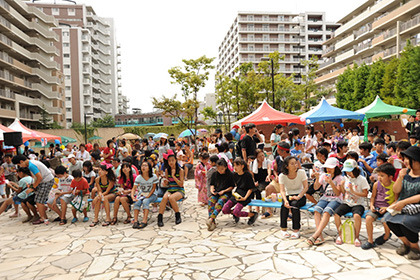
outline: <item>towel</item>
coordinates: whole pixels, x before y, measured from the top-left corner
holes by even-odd
[[[258,163],[257,159],[255,159],[252,164],[252,168],[251,169],[254,174],[258,174]],[[264,159],[263,163],[262,164],[262,168],[264,169],[268,169],[268,166],[270,162],[268,159]]]

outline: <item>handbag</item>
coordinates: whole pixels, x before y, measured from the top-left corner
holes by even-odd
[[[85,202],[83,200],[83,195],[81,194],[77,195],[70,203],[78,212],[82,212],[84,208],[85,204]]]
[[[354,223],[351,219],[347,219],[341,226],[342,238],[343,242],[349,244],[354,244],[355,237],[354,234]]]

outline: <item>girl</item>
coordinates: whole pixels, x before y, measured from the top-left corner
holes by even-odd
[[[208,149],[210,154],[211,155],[209,156],[214,155],[218,153],[218,151],[216,147],[217,141],[217,134],[212,134],[210,138],[210,143],[209,141]]]
[[[389,213],[385,214],[384,218],[388,226],[391,230],[403,243],[396,251],[398,255],[404,255],[408,254],[408,259],[415,260],[420,260],[419,235],[420,230],[420,212],[407,212],[409,207],[417,206],[417,210],[420,202],[420,147],[415,147],[411,146],[406,150],[401,152],[405,165],[409,168],[401,170],[395,183],[394,182],[393,190],[395,194],[399,194],[398,200],[389,207],[393,211],[402,211],[402,213],[393,216]]]
[[[226,203],[223,208],[223,214],[231,214],[234,207],[233,216],[235,223],[239,222],[240,217],[250,217],[248,221],[248,225],[254,224],[258,216],[258,212],[245,212],[241,210],[251,202],[251,195],[253,192],[255,187],[253,179],[251,174],[248,170],[248,166],[245,161],[241,158],[237,158],[234,162],[234,168],[235,172],[233,176],[236,187],[236,191],[232,197]]]
[[[272,152],[273,156],[274,155],[276,151],[277,145],[280,141],[280,135],[283,131],[283,127],[281,124],[277,124],[279,125],[276,125],[270,137],[270,141]]]
[[[134,203],[130,195],[132,191],[133,185],[136,179],[137,175],[132,172],[131,164],[127,163],[123,163],[121,167],[121,174],[118,180],[118,184],[121,190],[118,193],[117,197],[115,198],[114,209],[114,216],[111,225],[115,225],[118,221],[117,217],[118,215],[118,210],[121,203],[127,214],[127,217],[123,224],[127,224],[131,222],[130,205]]]
[[[5,191],[6,185],[5,170],[2,165],[1,167],[0,165],[0,195],[2,198],[6,198],[6,193]]]
[[[210,193],[208,203],[208,211],[209,217],[206,223],[209,231],[213,231],[216,227],[215,219],[221,211],[223,207],[228,200],[231,196],[234,185],[234,181],[232,172],[228,168],[227,162],[223,159],[218,159],[216,163],[216,171],[211,176],[209,184],[210,186],[209,191]]]
[[[167,151],[171,148],[170,147],[168,143],[167,136],[165,135],[163,135],[160,137],[159,144],[158,152],[159,156],[159,160],[162,160],[163,158],[163,154],[168,152]]]
[[[114,201],[116,197],[117,189],[115,184],[116,182],[115,174],[112,170],[112,165],[101,165],[99,169],[99,176],[95,180],[95,187],[98,194],[95,198],[92,203],[94,207],[95,216],[93,221],[90,227],[93,227],[99,224],[98,216],[99,214],[101,202],[102,204],[103,202],[106,214],[106,219],[102,226],[109,226],[111,222],[110,213],[110,202]]]
[[[107,142],[107,146],[103,151],[103,157],[106,163],[111,164],[111,162],[115,153],[114,142],[112,140],[108,140]]]
[[[283,200],[283,204],[281,207],[280,215],[281,221],[280,225],[281,227],[281,235],[286,238],[290,237],[296,239],[300,237],[300,208],[306,204],[306,199],[305,194],[308,189],[308,182],[306,172],[302,169],[298,168],[299,164],[296,158],[289,155],[284,161],[282,168],[282,173],[279,177],[280,192]],[[287,222],[289,211],[290,208],[292,213],[293,231],[290,235],[287,230]]]
[[[361,247],[361,243],[359,239],[359,235],[361,227],[361,218],[365,210],[363,205],[364,201],[363,197],[367,197],[369,188],[369,185],[365,177],[360,175],[360,170],[357,163],[354,159],[347,159],[343,165],[343,171],[346,172],[345,180],[342,181],[340,187],[341,191],[344,195],[343,202],[336,210],[334,216],[335,222],[339,235],[336,240],[336,244],[340,245],[343,243],[341,235],[341,216],[342,216],[349,212],[353,212],[355,235],[354,245],[357,247]]]
[[[206,181],[206,176],[207,172],[210,168],[209,159],[209,154],[207,153],[200,153],[199,156],[199,162],[196,167],[195,172],[195,177],[196,187],[198,190],[198,201],[201,207],[204,207],[208,200],[207,194]]]
[[[155,202],[157,198],[157,189],[158,177],[153,173],[153,169],[151,164],[147,161],[142,163],[141,168],[141,173],[137,177],[135,181],[133,189],[131,191],[131,200],[135,201],[134,206],[134,220],[133,229],[141,229],[147,226],[147,220],[149,212],[149,205]],[[143,205],[143,220],[139,225],[138,218],[139,213],[142,205]],[[136,196],[136,191],[138,193]]]
[[[181,223],[182,221],[177,202],[185,197],[184,182],[184,170],[180,167],[172,150],[168,150],[168,153],[163,155],[165,168],[165,180],[162,181],[163,185],[168,187],[166,192],[163,196],[159,207],[158,222],[159,227],[164,227],[163,218],[163,214],[165,210],[168,200],[175,213],[175,224]]]
[[[335,211],[341,203],[341,191],[340,186],[342,179],[340,167],[338,167],[339,163],[336,158],[329,158],[323,166],[325,172],[321,176],[319,172],[314,173],[316,178],[314,185],[314,189],[317,190],[321,189],[320,192],[322,196],[314,208],[314,216],[316,227],[315,233],[308,239],[306,241],[308,245],[320,245],[324,243],[324,239],[322,235],[323,230],[329,222],[330,216],[334,215]]]
[[[83,170],[82,175],[87,181],[89,185],[89,191],[91,191],[93,190],[95,183],[96,174],[93,170],[93,167],[91,161],[87,161],[83,162]],[[92,200],[93,199],[95,195],[94,195],[92,191]]]
[[[252,195],[251,194],[251,199],[255,198],[259,200],[263,199],[262,198],[261,193],[267,187],[270,182],[271,172],[271,161],[265,158],[264,151],[260,149],[256,149],[256,158],[250,166],[254,178],[255,184],[255,189]],[[259,212],[259,207],[257,207],[255,211]]]

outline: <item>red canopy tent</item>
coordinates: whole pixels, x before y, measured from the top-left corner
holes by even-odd
[[[256,109],[253,113],[239,120],[232,124],[232,126],[238,125],[239,127],[245,124],[252,123],[256,125],[267,124],[279,124],[286,125],[291,123],[300,124],[305,124],[304,119],[303,122],[299,116],[298,116],[278,111],[273,108],[264,100],[260,107]]]
[[[61,143],[61,137],[52,135],[46,133],[40,132],[33,130],[30,129],[25,126],[16,118],[15,120],[8,128],[13,130],[14,131],[18,131],[22,132],[22,137],[24,142],[31,139],[35,139],[47,143],[48,141],[55,140],[59,140]]]
[[[3,133],[6,132],[15,132],[15,131],[11,129],[0,124],[0,141],[3,141],[4,140]]]

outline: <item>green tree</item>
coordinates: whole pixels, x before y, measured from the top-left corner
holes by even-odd
[[[336,91],[337,89],[336,98],[337,106],[344,109],[351,110],[352,96],[352,95],[354,91],[354,71],[350,68],[352,67],[348,66],[344,73],[338,76],[336,84]]]
[[[364,107],[364,104],[369,104],[374,101],[377,95],[379,95],[380,97],[381,90],[383,86],[383,79],[385,72],[385,63],[381,60],[379,60],[370,65],[370,71],[366,82],[365,95],[363,99],[363,106],[358,109]]]
[[[231,113],[234,113],[233,105],[236,101],[239,104],[239,80],[235,78],[231,79],[229,77],[216,74],[216,102],[220,110],[225,113],[223,115],[225,127],[226,131],[230,128],[231,120]],[[235,106],[239,111],[239,105]],[[217,114],[215,111],[215,116],[217,119]],[[239,114],[237,110],[235,114]]]
[[[352,100],[350,108],[350,110],[354,111],[359,109],[365,106],[365,92],[367,83],[367,79],[370,73],[370,67],[365,64],[360,65],[362,66],[360,66],[355,65],[354,69],[353,67],[354,75],[354,90],[352,96],[351,95]]]
[[[396,79],[398,71],[399,59],[395,57],[385,64],[385,66],[383,80],[382,87],[380,91],[380,95],[384,102],[388,104],[394,104],[395,106],[395,92],[394,94],[396,83]]]
[[[115,121],[114,117],[110,115],[106,115],[104,118],[95,120],[91,122],[91,126],[93,127],[100,128],[104,128],[115,127]]]
[[[217,124],[217,114],[210,105],[206,107],[205,106],[201,112],[206,120],[214,120]]]
[[[301,76],[301,83],[299,86],[300,90],[303,94],[304,108],[305,111],[309,111],[311,106],[313,106],[317,104],[319,100],[319,96],[317,91],[317,87],[315,83],[316,73],[319,67],[318,60],[318,56],[312,56],[310,60],[305,60],[301,62],[301,64],[305,70]]]
[[[39,121],[40,123],[40,129],[50,129],[52,124],[52,120],[49,115],[44,106],[43,106],[40,111],[40,113],[41,117]]]

